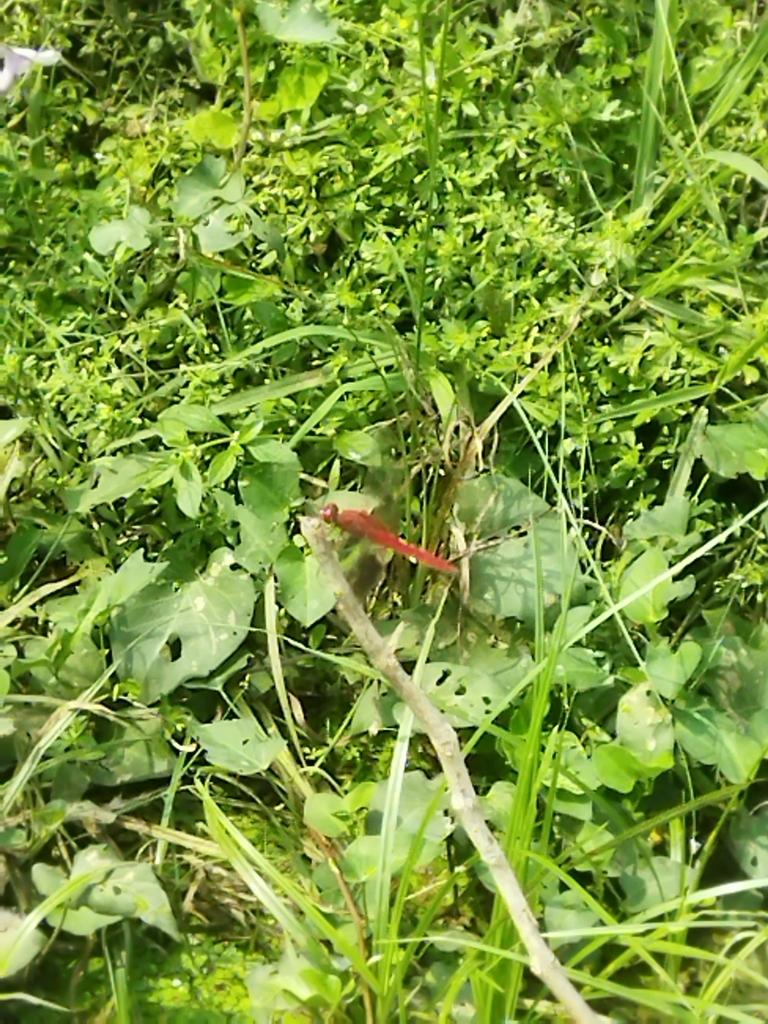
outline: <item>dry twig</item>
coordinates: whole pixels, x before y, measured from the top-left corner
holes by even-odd
[[[371,663],[419,718],[427,733],[443,768],[455,814],[489,871],[517,929],[530,958],[530,969],[551,991],[576,1021],[585,1024],[602,1020],[591,1009],[567,977],[562,966],[543,938],[514,871],[497,840],[486,823],[479,800],[463,758],[457,734],[444,715],[411,680],[384,639],[378,633],[346,580],[324,524],[319,519],[306,517],[301,522],[302,531],[335,593],[338,609],[347,622]]]

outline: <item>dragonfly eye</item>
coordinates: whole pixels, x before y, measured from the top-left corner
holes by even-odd
[[[320,517],[327,523],[336,523],[338,519],[338,507],[333,503],[324,507],[320,512]]]

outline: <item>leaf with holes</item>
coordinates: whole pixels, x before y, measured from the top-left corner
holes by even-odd
[[[206,572],[197,579],[176,588],[171,584],[153,584],[138,593],[113,615],[110,631],[113,653],[120,678],[137,680],[142,685],[142,700],[152,703],[190,679],[205,678],[236,650],[247,634],[255,602],[254,582],[244,572],[233,570],[234,557],[228,549],[220,549],[212,555]]]
[[[254,719],[234,719],[198,726],[196,732],[198,740],[205,749],[206,755],[211,764],[242,774],[250,775],[265,771],[287,746],[285,742],[280,736],[267,736]]]
[[[674,728],[670,711],[648,683],[642,683],[629,690],[619,701],[616,723],[617,736],[622,746],[629,750],[648,768],[662,770],[673,766]]]
[[[750,813],[743,808],[738,811],[730,827],[730,835],[731,845],[740,867],[749,878],[765,878],[768,874],[768,808],[764,805]]]
[[[46,919],[51,925],[79,935],[89,934],[101,927],[127,917],[137,918],[163,931],[174,939],[180,938],[168,899],[149,864],[122,861],[113,850],[103,845],[93,845],[77,852],[73,860],[69,880],[60,868],[39,863],[33,866],[32,874],[36,887],[45,895],[50,896],[81,876],[88,876],[103,868],[103,875],[86,886],[77,896],[50,913]]]
[[[425,667],[421,682],[423,690],[446,715],[455,727],[478,725],[503,702],[523,679],[531,666],[530,658],[525,652],[509,653],[477,642],[464,662],[449,660],[428,663]]]

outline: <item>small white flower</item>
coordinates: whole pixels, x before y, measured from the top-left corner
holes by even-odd
[[[51,66],[57,63],[61,58],[61,53],[52,49],[45,49],[37,50],[0,44],[0,59],[3,63],[0,73],[0,96],[8,94],[17,78],[21,76],[34,65]]]

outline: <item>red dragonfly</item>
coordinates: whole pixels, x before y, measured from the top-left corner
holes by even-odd
[[[375,543],[436,569],[453,574],[460,572],[458,565],[420,546],[410,543],[399,537],[391,531],[373,513],[357,509],[340,510],[336,504],[330,503],[321,510],[320,517],[327,523],[335,525],[355,537],[369,539]]]

